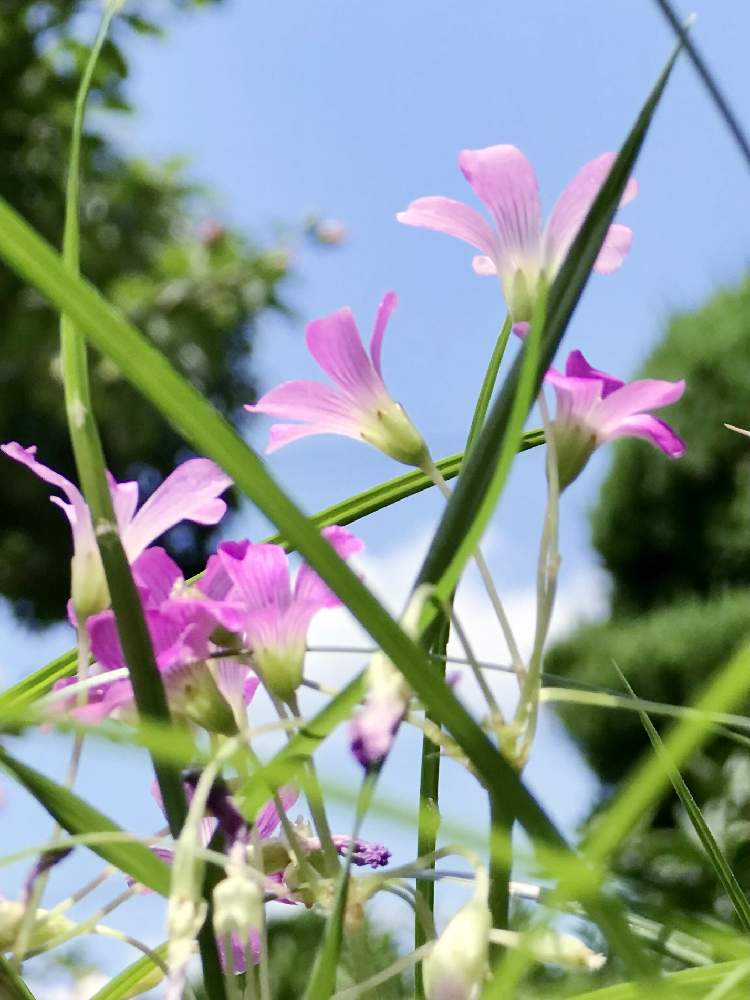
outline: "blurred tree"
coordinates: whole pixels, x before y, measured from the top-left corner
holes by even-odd
[[[643,375],[658,378],[686,378],[688,388],[682,400],[669,409],[668,420],[688,442],[685,456],[674,463],[636,441],[620,441],[592,517],[594,545],[612,579],[612,619],[606,623],[585,627],[549,651],[546,666],[549,671],[620,689],[611,661],[616,661],[640,696],[670,703],[687,703],[700,685],[750,633],[750,440],[726,429],[723,423],[750,424],[750,279],[733,290],[720,291],[697,312],[678,315],[670,321],[664,339],[644,364]],[[567,707],[561,712],[592,766],[605,781],[617,781],[648,742],[636,715]]]
[[[612,618],[607,622],[586,626],[550,650],[544,666],[551,672],[622,691],[613,662],[622,670],[639,696],[672,704],[689,704],[703,684],[750,636],[750,440],[725,428],[723,424],[750,425],[750,279],[735,289],[719,291],[698,311],[673,317],[663,339],[644,366],[643,375],[660,378],[686,378],[688,388],[682,400],[670,409],[668,418],[687,442],[687,453],[674,463],[636,442],[620,442],[592,516],[594,544],[612,580]],[[614,863],[642,911],[658,916],[688,912],[733,920],[731,909],[676,797],[668,793],[623,847]],[[747,750],[738,751],[725,739],[716,739],[682,771],[742,885],[750,887],[750,857],[747,850],[750,812]],[[587,759],[604,782],[612,784],[623,778],[649,743],[637,713],[565,705],[560,712]],[[655,726],[663,727],[664,717],[651,716]]]
[[[88,131],[84,148],[82,200],[82,272],[148,334],[178,368],[229,417],[238,417],[242,404],[255,398],[249,363],[254,322],[264,309],[282,309],[277,288],[287,269],[286,253],[278,248],[260,249],[214,220],[200,223],[201,192],[184,180],[177,162],[156,168],[123,157],[102,134]],[[0,193],[54,244],[60,244],[64,205],[64,179],[74,96],[87,50],[76,33],[82,14],[97,15],[97,6],[81,0],[0,0]],[[65,426],[59,373],[57,317],[34,292],[2,267],[0,275],[0,439],[38,445],[40,460],[74,479],[74,470]],[[0,591],[25,620],[48,621],[62,616],[68,589],[64,567],[71,553],[68,533],[58,510],[44,501],[45,487],[26,471],[6,461],[0,477]],[[92,354],[93,392],[109,465],[117,478],[137,478],[146,495],[186,452],[179,438],[125,383],[109,363]],[[97,68],[91,100],[92,108],[128,112],[123,86],[128,69],[121,46],[130,42],[134,33],[157,33],[160,29],[144,17],[147,6],[131,1],[118,21]],[[206,560],[207,530],[187,524],[173,531],[166,542],[190,575]],[[193,7],[193,0],[184,0],[175,6]]]

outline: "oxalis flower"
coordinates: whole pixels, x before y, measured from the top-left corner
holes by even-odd
[[[678,458],[685,452],[685,444],[667,424],[646,411],[671,404],[681,398],[685,388],[684,380],[674,382],[654,379],[637,380],[628,384],[590,366],[580,351],[572,351],[568,357],[564,375],[552,368],[545,374],[545,382],[553,387],[556,397],[557,407],[552,427],[558,463],[559,486],[562,490],[577,477],[598,445],[622,437],[637,437],[648,441],[671,458]]]
[[[178,566],[161,547],[155,546],[147,549],[134,561],[132,570],[144,611],[144,616],[172,711],[215,732],[227,735],[237,732],[236,720],[249,702],[259,681],[246,665],[231,657],[220,657],[222,647],[213,640],[216,635],[228,638],[242,626],[245,615],[243,606],[214,600],[187,585]],[[58,706],[93,725],[114,712],[127,716],[135,711],[133,688],[129,679],[123,678],[109,682],[107,674],[127,666],[121,645],[114,614],[110,609],[88,617],[86,625],[97,670],[101,672],[101,684],[87,689],[85,705],[78,705],[74,694]],[[77,680],[67,677],[54,685],[56,690],[63,690]]]
[[[396,216],[401,223],[440,231],[463,240],[482,252],[473,258],[473,268],[479,275],[498,275],[516,333],[523,334],[527,331],[541,277],[551,282],[556,275],[615,159],[615,153],[605,153],[586,164],[561,193],[545,226],[542,222],[537,182],[532,165],[518,149],[511,145],[498,145],[476,150],[463,150],[459,156],[459,167],[477,195],[489,210],[494,223],[494,228],[472,207],[456,200],[440,196],[421,197]],[[632,242],[632,231],[624,225],[614,224],[610,227],[593,269],[600,273],[611,273],[621,266]],[[638,194],[637,182],[631,178],[627,184],[620,203],[621,208]]]
[[[269,391],[256,404],[245,406],[249,411],[301,421],[301,424],[274,424],[271,428],[267,453],[272,452],[294,440],[316,434],[340,434],[367,442],[398,461],[420,467],[427,457],[426,445],[400,404],[393,400],[383,382],[381,366],[381,348],[387,322],[397,303],[397,295],[391,291],[386,294],[377,311],[368,357],[364,349],[351,309],[345,307],[328,316],[310,323],[306,329],[306,344],[317,363],[336,384],[335,389],[314,381],[289,381]]]
[[[117,483],[108,473],[110,491],[118,528],[127,557],[131,563],[157,538],[182,521],[187,520],[206,525],[216,525],[226,511],[226,504],[219,497],[233,481],[212,461],[200,457],[183,462],[161,484],[138,511],[138,482]],[[25,447],[14,441],[0,446],[7,456],[25,465],[41,479],[58,489],[66,499],[53,495],[49,499],[62,509],[70,522],[74,550],[71,567],[71,593],[76,614],[84,618],[109,606],[110,598],[96,540],[90,511],[79,489],[63,476],[36,460],[36,446]]]
[[[302,680],[307,631],[314,616],[322,609],[340,606],[340,600],[308,565],[302,564],[292,588],[287,554],[280,545],[243,542],[223,542],[208,562],[205,574],[197,587],[210,598],[243,608],[243,622],[237,630],[243,643],[251,648],[253,661],[267,686],[275,696],[285,701],[291,698]],[[330,526],[320,533],[344,560],[362,550],[364,544],[344,527]]]

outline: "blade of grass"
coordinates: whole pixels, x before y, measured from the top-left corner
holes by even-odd
[[[150,958],[145,956],[126,968],[106,984],[93,996],[90,1000],[128,1000],[156,987],[163,977],[162,973]],[[165,943],[152,950],[162,959],[166,959],[167,951],[167,944]]]
[[[704,743],[712,729],[711,714],[730,711],[747,697],[747,678],[750,671],[750,646],[745,646],[710,680],[694,704],[695,714],[683,718],[673,725],[663,741],[663,760],[652,754],[645,754],[641,761],[633,770],[628,780],[597,819],[582,844],[584,854],[598,863],[605,863],[618,846],[629,834],[639,821],[643,814],[648,812],[667,786],[669,778],[664,766],[664,760],[668,760],[671,767],[677,769]]]
[[[673,766],[665,755],[662,740],[646,712],[641,711],[639,715],[653,747],[656,755],[665,765],[671,782],[682,804],[709,861],[735,910],[740,925],[746,932],[750,932],[750,904],[727,860],[704,818],[702,813],[679,770]],[[618,673],[624,685],[632,697],[636,699],[636,694],[624,674],[617,668]]]
[[[8,961],[4,957],[0,956],[0,997],[4,1000],[35,1000],[35,998],[22,978]]]
[[[698,967],[666,975],[660,980],[658,996],[679,998],[688,997],[705,997],[706,989],[720,983],[727,977],[734,974],[739,966],[746,965],[750,976],[750,966],[746,959]],[[642,983],[629,982],[572,995],[568,1000],[642,1000],[644,995]],[[731,996],[735,998],[747,997],[747,986]]]
[[[21,783],[60,825],[73,835],[95,832],[124,832],[119,826],[71,791],[53,781],[34,769],[24,764],[0,747],[0,765]],[[115,843],[92,844],[91,849],[101,857],[142,884],[165,896],[169,894],[170,870],[148,847],[139,843]]]
[[[701,80],[708,91],[718,110],[738,146],[746,163],[750,168],[750,142],[732,108],[709,67],[688,35],[687,26],[683,26],[668,0],[656,0],[657,5],[675,33],[680,39]]]

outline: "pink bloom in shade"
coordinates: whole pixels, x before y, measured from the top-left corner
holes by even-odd
[[[208,562],[206,573],[197,586],[206,594],[244,608],[244,621],[240,631],[253,656],[253,661],[268,688],[280,699],[288,700],[301,684],[307,632],[313,618],[321,609],[339,606],[340,600],[310,567],[302,564],[292,588],[287,554],[280,545],[256,544],[246,541],[241,543],[222,543]],[[323,529],[322,534],[342,558],[347,558],[363,549],[363,543],[345,528],[333,526]]]
[[[212,461],[201,457],[184,462],[169,475],[138,511],[138,482],[117,483],[108,473],[111,496],[119,532],[128,558],[131,563],[157,538],[182,521],[187,520],[206,525],[216,524],[226,511],[226,504],[219,497],[233,481]],[[49,498],[64,511],[70,523],[73,536],[72,583],[71,591],[76,612],[83,617],[108,607],[109,595],[96,541],[90,511],[79,489],[64,477],[36,460],[36,446],[24,447],[15,441],[0,446],[7,456],[25,465],[41,479],[60,490],[66,500],[54,495]]]
[[[363,346],[351,309],[345,307],[328,316],[310,323],[306,329],[306,343],[317,363],[336,384],[336,389],[315,381],[289,381],[271,390],[255,404],[245,406],[248,411],[301,421],[297,424],[272,424],[267,452],[272,452],[294,440],[315,434],[340,434],[369,443],[395,459],[408,465],[421,466],[427,457],[426,444],[399,403],[393,400],[384,384],[381,369],[381,346],[387,322],[397,303],[396,292],[388,292],[378,308],[368,356]]]
[[[477,150],[463,150],[459,156],[459,166],[466,179],[490,212],[494,225],[490,225],[476,210],[461,202],[441,196],[422,197],[412,202],[397,218],[401,223],[440,231],[463,240],[482,252],[473,261],[474,271],[481,275],[498,275],[516,332],[526,333],[541,276],[551,283],[558,271],[615,159],[615,153],[604,153],[585,165],[561,193],[547,222],[543,227],[536,175],[532,166],[523,154],[513,145],[497,145]],[[611,273],[622,264],[632,242],[632,232],[627,226],[612,224],[594,266],[598,273]],[[620,205],[625,205],[638,194],[637,182],[631,178],[627,183]]]
[[[564,375],[552,368],[546,373],[545,382],[554,388],[557,406],[553,427],[561,490],[576,478],[597,446],[608,441],[623,437],[639,437],[649,442],[671,458],[678,458],[685,452],[685,444],[667,424],[646,411],[672,404],[682,397],[685,387],[684,379],[676,382],[648,379],[626,383],[590,366],[580,351],[572,351],[568,358]]]
[[[214,600],[188,588],[178,567],[163,549],[154,546],[141,554],[132,566],[144,610],[144,614],[172,708],[215,732],[237,732],[233,714],[250,701],[259,682],[247,666],[231,658],[213,658],[220,649],[211,638],[220,629],[227,633],[236,632],[245,620],[242,605]],[[86,705],[76,707],[74,696],[63,706],[92,725],[116,711],[132,712],[134,698],[131,683],[125,678],[107,684],[106,673],[126,666],[113,611],[107,610],[88,617],[86,623],[94,659],[104,671],[101,685],[88,690]],[[58,690],[72,683],[71,678],[54,685]]]

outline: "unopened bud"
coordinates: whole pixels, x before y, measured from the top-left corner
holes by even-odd
[[[55,913],[37,908],[27,951],[34,952],[44,951],[54,940],[75,931],[77,925],[60,914]],[[25,905],[19,901],[0,900],[0,952],[11,949],[15,943],[25,912]]]
[[[486,878],[483,878],[474,895],[454,916],[438,939],[433,950],[424,962],[423,971],[426,1000],[475,1000],[479,997],[487,969],[489,935],[491,928],[491,917],[486,898]]]
[[[214,913],[213,922],[216,935],[221,940],[235,934],[241,939],[248,937],[251,931],[260,928],[263,918],[263,893],[256,881],[252,878],[244,861],[230,862],[227,866],[227,877],[216,885],[213,892]]]

